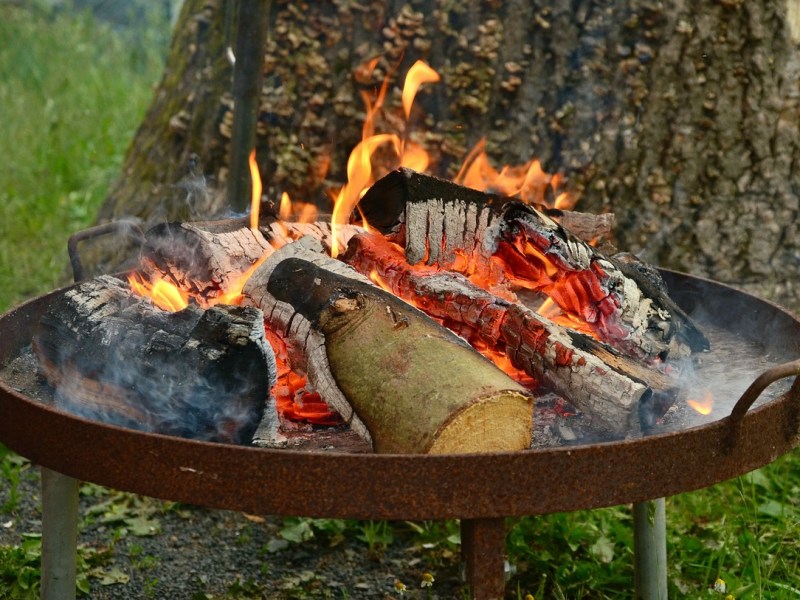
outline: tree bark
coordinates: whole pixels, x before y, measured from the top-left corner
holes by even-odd
[[[787,0],[706,0],[702,2],[635,0],[497,0],[493,2],[437,0],[373,0],[324,3],[276,0],[272,6],[257,136],[260,167],[271,199],[281,190],[322,205],[327,181],[343,181],[347,153],[359,141],[363,111],[359,91],[376,87],[387,72],[397,81],[415,60],[424,59],[442,74],[442,83],[423,87],[406,135],[432,149],[435,173],[452,176],[471,145],[483,136],[496,163],[519,163],[536,154],[550,171],[563,171],[581,209],[616,213],[618,246],[659,264],[736,283],[770,279],[774,295],[785,299],[798,292],[791,282],[800,279],[800,130],[798,126],[798,27],[787,15]],[[149,221],[211,216],[224,210],[231,118],[231,69],[225,58],[224,13],[222,0],[187,0],[177,25],[163,81],[129,151],[121,175],[100,214],[101,221],[133,215]],[[392,91],[379,130],[399,121],[400,91]],[[369,77],[357,67],[376,55],[382,58]],[[210,187],[196,186],[201,173]]]

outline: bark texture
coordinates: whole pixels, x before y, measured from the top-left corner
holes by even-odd
[[[668,0],[494,0],[394,0],[319,2],[274,1],[266,54],[257,141],[261,169],[270,198],[283,189],[309,201],[323,202],[324,180],[343,181],[347,154],[359,139],[363,110],[359,91],[376,87],[388,72],[398,79],[417,58],[426,60],[442,74],[443,83],[423,87],[407,135],[433,150],[436,173],[451,176],[470,146],[482,136],[497,163],[519,163],[536,154],[550,171],[563,170],[582,210],[615,212],[619,248],[640,253],[651,262],[738,283],[770,279],[777,293],[789,294],[800,273],[800,179],[800,132],[798,128],[798,47],[784,0]],[[231,118],[231,70],[224,57],[224,3],[219,0],[187,0],[176,30],[165,76],[127,157],[122,174],[101,213],[101,220],[135,214],[149,221],[198,215],[208,218],[225,207],[222,183],[226,177]],[[380,130],[401,122],[399,91],[390,93]],[[213,184],[210,193],[186,194],[197,189],[198,177],[185,179],[191,167]],[[375,56],[382,57],[371,76],[358,67]]]

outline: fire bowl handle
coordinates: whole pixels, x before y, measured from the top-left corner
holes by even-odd
[[[68,252],[73,273],[73,278],[75,282],[82,281],[85,277],[85,273],[78,249],[78,244],[83,241],[114,233],[124,234],[130,237],[141,245],[145,242],[145,237],[143,232],[139,225],[135,221],[129,220],[119,220],[85,229],[74,234],[69,238],[67,246]]]
[[[747,412],[765,389],[774,382],[787,377],[797,376],[789,392],[794,414],[790,424],[792,436],[797,430],[798,422],[800,418],[800,359],[776,366],[765,371],[754,380],[735,404],[729,416],[730,424],[730,441],[734,442],[742,420]]]

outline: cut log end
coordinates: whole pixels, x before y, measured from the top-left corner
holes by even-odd
[[[462,339],[406,303],[376,287],[348,267],[296,242],[275,253],[254,275],[243,290],[246,298],[263,309],[268,319],[291,339],[305,370],[317,369],[316,385],[327,401],[339,396],[345,404],[343,417],[370,442],[377,453],[415,454],[431,452],[479,452],[527,449],[530,445],[533,399],[526,390],[473,350]]]
[[[431,454],[444,454],[516,451],[530,447],[533,421],[533,403],[531,397],[512,390],[504,390],[479,399],[452,416],[437,432],[427,452]]]

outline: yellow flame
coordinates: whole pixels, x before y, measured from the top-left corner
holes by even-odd
[[[340,252],[338,240],[337,240],[339,228],[343,225],[348,223],[352,212],[366,189],[374,182],[372,175],[372,156],[379,147],[392,142],[399,154],[400,141],[397,135],[391,134],[377,134],[363,140],[355,147],[348,158],[347,171],[348,181],[341,189],[335,203],[331,218],[332,240],[331,256],[336,258]]]
[[[423,61],[419,60],[412,65],[407,74],[402,94],[402,103],[406,120],[410,117],[411,109],[419,87],[424,83],[434,83],[440,81],[440,75],[433,69]]]
[[[368,93],[361,93],[366,109],[366,115],[362,130],[362,139],[351,152],[347,165],[347,182],[341,189],[336,197],[331,219],[332,239],[331,255],[335,258],[341,252],[338,237],[341,226],[348,223],[351,215],[364,193],[375,181],[373,162],[376,152],[387,144],[391,144],[396,162],[388,168],[403,166],[419,171],[427,170],[430,160],[427,151],[418,144],[402,140],[395,134],[375,134],[375,119],[385,100],[388,88],[389,75],[384,80],[374,100]],[[422,83],[440,81],[439,74],[422,61],[416,61],[407,74],[402,95],[403,105],[407,120],[415,96]],[[368,76],[377,64],[377,60],[372,60],[361,67],[363,76]]]
[[[377,271],[373,269],[370,273],[369,277],[378,287],[382,288],[385,292],[393,293],[391,289],[384,279],[379,275]]]
[[[705,390],[702,400],[690,399],[687,400],[687,405],[689,406],[701,415],[708,415],[712,413],[714,404],[713,394],[709,390]]]
[[[128,276],[128,281],[132,291],[137,295],[149,298],[157,307],[170,312],[176,312],[188,306],[188,294],[182,291],[172,283],[158,277],[152,282],[145,280],[138,273],[134,273]]]
[[[292,216],[292,202],[290,197],[288,193],[284,191],[281,197],[279,209],[279,218],[283,221],[289,221]]]
[[[254,148],[249,155],[249,164],[252,182],[250,225],[250,229],[258,229],[259,220],[260,202],[262,191],[262,184],[256,160],[256,154]]]
[[[546,298],[536,312],[540,315],[546,318],[551,318],[559,315],[563,312],[561,310],[551,298]]]
[[[230,283],[226,290],[218,296],[208,299],[206,308],[212,306],[219,304],[229,304],[237,305],[241,304],[242,298],[242,291],[245,285],[255,271],[274,251],[269,247],[264,254],[249,267]]]
[[[403,145],[401,155],[400,165],[419,172],[423,172],[428,168],[430,161],[430,157],[427,151],[421,145],[407,141]]]

